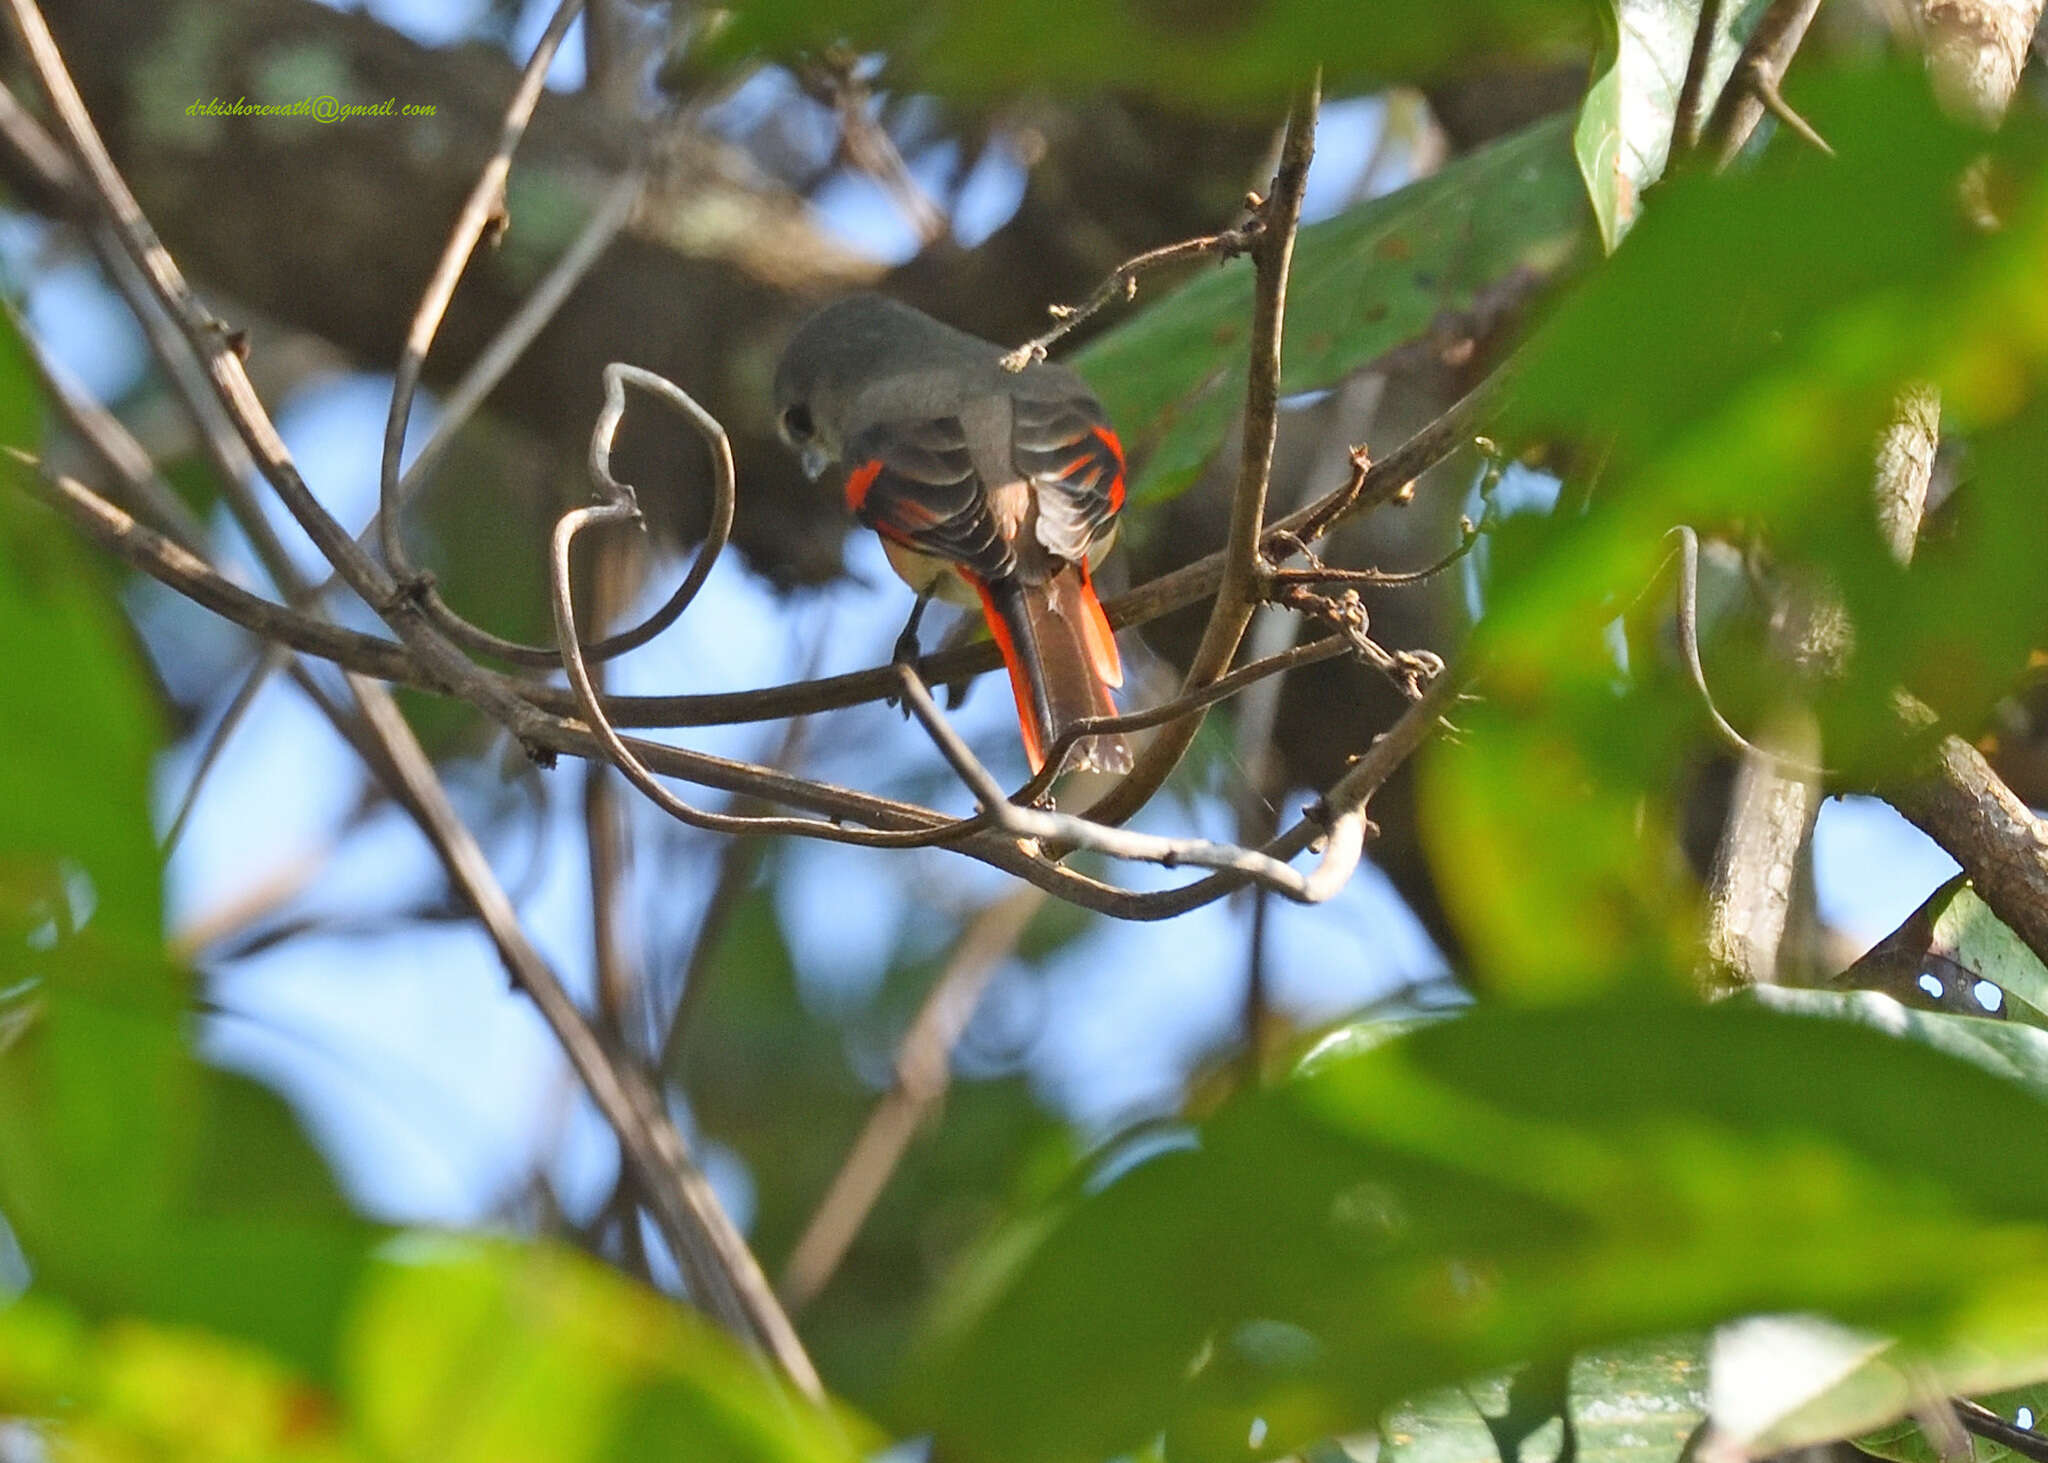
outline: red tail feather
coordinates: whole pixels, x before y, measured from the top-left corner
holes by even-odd
[[[1033,586],[1013,577],[994,585],[976,582],[990,629],[1010,675],[1026,752],[1035,773],[1044,765],[1046,750],[1077,720],[1117,715],[1110,687],[1122,682],[1121,666],[1115,642],[1084,568],[1064,566],[1047,581]],[[1068,770],[1128,771],[1133,763],[1129,746],[1120,734],[1084,737],[1065,759]]]

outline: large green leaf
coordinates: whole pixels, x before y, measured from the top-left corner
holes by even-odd
[[[1106,87],[1141,89],[1206,110],[1271,105],[1321,67],[1330,92],[1424,79],[1513,57],[1570,57],[1592,40],[1596,16],[1585,0],[1378,0],[1336,16],[1317,0],[1273,0],[1254,6],[1209,3],[1205,0],[1106,0],[1049,11],[1032,0],[862,0],[758,0],[735,10],[730,25],[703,44],[701,60],[712,66],[754,52],[782,59],[838,44],[887,53],[895,78],[951,95],[987,97],[1040,88],[1068,92]]]
[[[1549,120],[1457,160],[1426,179],[1301,230],[1290,277],[1282,388],[1289,395],[1324,388],[1470,307],[1490,286],[1550,276],[1571,260],[1585,235],[1585,206],[1569,148],[1567,118]],[[1189,483],[1219,445],[1244,400],[1253,283],[1251,261],[1239,258],[1195,280],[1088,345],[1072,362],[1094,385],[1129,448],[1144,462],[1134,490],[1140,498],[1170,495]]]
[[[1702,8],[1701,0],[1610,0],[1608,33],[1596,75],[1581,106],[1573,143],[1606,247],[1611,251],[1632,224],[1642,192],[1663,173],[1673,139],[1675,114]],[[1709,110],[1768,0],[1728,0],[1716,30],[1701,85],[1702,110]]]
[[[1551,1009],[1483,1009],[1380,1046],[1338,1048],[1280,1088],[1241,1099],[1177,1143],[1020,1218],[964,1276],[909,1384],[915,1417],[935,1427],[950,1456],[1031,1460],[1106,1455],[1164,1430],[1177,1457],[1240,1456],[1254,1419],[1264,1419],[1267,1454],[1366,1426],[1395,1400],[1518,1360],[1554,1359],[1626,1336],[1684,1331],[1763,1310],[1817,1310],[1930,1347],[1966,1331],[1978,1345],[2041,1331],[2048,1274],[2048,1108],[2024,1089],[1941,1054],[1850,1024],[1756,1009],[1620,1003]]]

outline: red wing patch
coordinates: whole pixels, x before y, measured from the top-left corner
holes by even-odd
[[[858,434],[848,446],[847,460],[859,464],[848,476],[845,492],[849,509],[860,522],[904,546],[959,565],[985,580],[998,580],[1015,572],[1016,561],[1010,545],[1003,539],[967,447],[964,429],[956,417],[880,423]]]

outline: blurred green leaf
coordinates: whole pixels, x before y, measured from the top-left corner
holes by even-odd
[[[1672,850],[1676,813],[1653,792],[1682,722],[1670,700],[1626,699],[1604,682],[1510,682],[1505,674],[1487,681],[1488,698],[1455,718],[1464,735],[1430,745],[1421,762],[1424,847],[1472,963],[1469,978],[1491,995],[1540,1000],[1580,999],[1647,972],[1683,972],[1697,940],[1697,887]],[[1589,636],[1581,648],[1591,666],[1612,665],[1606,646]]]
[[[1466,311],[1496,286],[1521,289],[1566,267],[1584,237],[1585,201],[1569,151],[1567,119],[1557,117],[1455,160],[1430,177],[1301,230],[1291,270],[1282,390],[1292,395],[1337,385],[1350,373]],[[1187,485],[1216,451],[1242,407],[1252,303],[1252,263],[1239,258],[1204,274],[1094,341],[1071,361],[1098,392],[1125,442],[1142,466],[1133,490],[1141,500],[1171,496]]]
[[[157,713],[124,625],[63,528],[8,481],[0,493],[0,663],[7,667],[7,713],[0,754],[0,937],[6,966],[17,971],[31,958],[21,941],[45,950],[78,927],[90,927],[97,939],[153,950],[161,938],[160,863],[149,826],[149,765],[159,734]],[[23,344],[10,326],[0,321],[0,445],[36,450],[40,435],[37,389]],[[0,477],[32,471],[8,459]]]
[[[1326,91],[1362,90],[1391,82],[1416,81],[1515,58],[1569,59],[1593,37],[1594,14],[1584,0],[1386,0],[1346,13],[1343,25],[1333,25],[1328,8],[1305,0],[1270,0],[1252,7],[1209,0],[1116,0],[1062,9],[1053,23],[1043,7],[1024,0],[839,0],[822,6],[809,0],[759,0],[735,10],[731,23],[709,40],[700,64],[718,67],[757,53],[784,60],[840,44],[888,54],[892,73],[946,94],[980,98],[1042,88],[1068,93],[1106,87],[1144,90],[1205,109],[1270,107],[1322,67]]]
[[[875,1438],[851,1417],[829,1418],[792,1399],[754,1362],[699,1317],[587,1260],[552,1250],[420,1238],[406,1242],[373,1274],[347,1338],[346,1386],[365,1436],[382,1456],[444,1463],[684,1457],[709,1463],[818,1463],[856,1458]]]
[[[260,1460],[301,1463],[372,1456],[348,1443],[329,1400],[259,1350],[199,1332],[126,1319],[88,1329],[62,1308],[30,1296],[0,1308],[0,1415],[34,1418],[53,1427],[51,1455],[88,1460],[155,1459],[196,1463],[256,1463]]]
[[[1482,1009],[1368,1050],[1340,1043],[1282,1087],[1242,1099],[1201,1127],[1017,1220],[963,1276],[907,1383],[914,1415],[962,1458],[1045,1459],[1110,1454],[1164,1428],[1178,1457],[1240,1455],[1253,1417],[1269,1421],[1266,1455],[1365,1426],[1393,1401],[1519,1360],[1541,1361],[1635,1335],[1681,1332],[1754,1311],[1811,1310],[1889,1331],[1924,1347],[1960,1336],[1997,1348],[2041,1339],[2048,1266],[2048,1132],[2036,1097],[1953,1058],[1857,1026],[1749,1008],[1618,1003],[1578,1008]]]
[[[1663,173],[1673,138],[1676,109],[1702,7],[1701,0],[1609,0],[1605,43],[1574,132],[1574,147],[1606,249],[1612,252],[1632,224],[1642,192]],[[1701,112],[1708,111],[1769,0],[1727,0],[1704,73]]]
[[[1822,568],[1848,601],[1858,637],[1851,679],[1828,699],[1828,762],[1842,766],[1896,743],[1885,701],[1901,679],[1948,716],[1978,716],[2009,685],[2048,609],[2048,588],[2021,561],[2043,545],[2036,490],[2025,464],[2038,462],[2048,431],[2037,388],[2048,347],[2048,287],[2036,265],[2048,240],[2048,190],[2042,129],[2022,122],[2001,138],[1989,167],[2007,224],[1987,234],[1962,202],[1962,174],[1985,146],[1941,117],[1918,71],[1812,76],[1798,101],[1838,145],[1838,158],[1778,149],[1749,177],[1674,179],[1610,265],[1589,279],[1528,344],[1501,433],[1509,442],[1569,441],[1605,463],[1593,508],[1498,592],[1483,635],[1488,656],[1534,678],[1604,672],[1573,664],[1577,643],[1554,632],[1575,616],[1610,616],[1649,585],[1673,524],[1734,525],[1767,541],[1778,558]],[[1910,586],[1878,537],[1870,507],[1871,439],[1888,418],[1899,385],[1920,376],[1940,381],[1953,425],[1979,433],[1968,491],[1958,496],[1955,524],[1913,567]],[[1758,664],[1750,680],[1769,683],[1778,673]]]

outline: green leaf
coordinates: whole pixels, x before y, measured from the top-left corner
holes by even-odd
[[[1177,1457],[1241,1453],[1253,1418],[1267,1420],[1267,1455],[1361,1429],[1396,1400],[1518,1361],[1542,1361],[1633,1336],[1689,1331],[1754,1311],[1811,1310],[1893,1333],[1927,1349],[1964,1337],[1986,1347],[2038,1334],[2048,1272],[2048,1108],[2025,1090],[1949,1057],[1854,1025],[1749,1008],[1619,1003],[1560,1009],[1485,1008],[1372,1049],[1338,1045],[1282,1087],[1242,1098],[1175,1144],[1021,1217],[963,1277],[911,1374],[912,1416],[934,1427],[948,1456],[1034,1460],[1111,1454],[1163,1429]]]
[[[56,1457],[333,1462],[373,1456],[349,1444],[328,1399],[260,1350],[200,1332],[127,1319],[92,1328],[43,1298],[28,1297],[0,1309],[0,1415],[35,1418],[48,1429]]]
[[[1900,1463],[1944,1463],[1941,1453],[1927,1438],[1917,1422],[1903,1418],[1889,1426],[1854,1438],[1855,1445],[1865,1452]],[[2028,1426],[2038,1426],[2041,1419],[2048,1416],[2048,1383],[2039,1383],[1981,1395],[1971,1398],[2010,1423],[2024,1412],[2034,1420]],[[2022,1456],[2002,1444],[1980,1437],[1972,1439],[1972,1463],[2009,1463]],[[2043,1358],[2044,1372],[2048,1372],[2048,1358]]]
[[[1672,1463],[1706,1411],[1705,1360],[1698,1336],[1592,1350],[1571,1359],[1566,1402],[1575,1437],[1577,1463]],[[1428,1394],[1391,1411],[1380,1426],[1381,1463],[1500,1463],[1502,1452],[1495,1433],[1511,1410],[1511,1377],[1499,1375]],[[1518,1444],[1521,1463],[1546,1463],[1559,1456],[1563,1429],[1553,1421]]]
[[[1282,389],[1288,395],[1334,386],[1354,371],[1471,308],[1485,291],[1513,277],[1526,283],[1558,272],[1573,258],[1584,235],[1585,205],[1567,146],[1567,120],[1560,116],[1472,153],[1427,178],[1301,230],[1290,275]],[[1089,379],[1142,469],[1132,491],[1141,500],[1168,497],[1187,486],[1214,453],[1243,405],[1252,299],[1252,263],[1240,258],[1199,277],[1090,344],[1071,363]]]
[[[1209,110],[1271,106],[1321,67],[1327,92],[1362,91],[1392,82],[1421,80],[1515,57],[1559,59],[1574,57],[1592,37],[1593,11],[1580,0],[1562,6],[1547,0],[1384,0],[1346,12],[1340,26],[1316,0],[1271,0],[1253,7],[1202,0],[1128,0],[1063,8],[1052,24],[1044,7],[1029,0],[839,0],[821,7],[812,0],[760,0],[735,10],[731,23],[709,40],[700,64],[719,67],[758,53],[784,60],[840,44],[888,54],[892,75],[950,96],[989,97],[1043,89],[1071,93],[1106,87],[1140,89]]]
[[[1980,1067],[2048,1098],[2048,1032],[2033,1025],[1906,1007],[1888,995],[1871,992],[1841,992],[1761,986],[1734,999],[1784,1011],[1844,1020],[1922,1044]]]
[[[2022,120],[1994,144],[2006,228],[1984,232],[1959,204],[1961,177],[1987,146],[1941,117],[1918,70],[1808,76],[1797,100],[1839,147],[1832,161],[1806,150],[1774,151],[1741,177],[1670,179],[1623,249],[1575,288],[1524,347],[1498,437],[1517,454],[1547,454],[1586,487],[1589,511],[1512,517],[1491,540],[1496,573],[1472,652],[1484,701],[1463,741],[1427,752],[1425,845],[1480,984],[1491,994],[1554,997],[1678,969],[1699,901],[1689,869],[1671,853],[1689,782],[1718,745],[1676,658],[1657,634],[1620,639],[1634,605],[1668,605],[1673,525],[1723,533],[1784,586],[1829,582],[1845,600],[1857,643],[1845,675],[1813,686],[1828,765],[1872,780],[1900,773],[1912,753],[1891,706],[1901,681],[1966,734],[2015,686],[2047,614],[2037,465],[2048,453],[2048,399],[2037,389],[2048,364],[2048,284],[2037,264],[2048,248],[2048,137]],[[1970,481],[1908,573],[1891,560],[1870,507],[1871,445],[1904,381],[1938,379],[1956,427],[1973,432]],[[1763,653],[1760,633],[1748,655],[1708,656],[1717,706],[1736,727],[1755,729],[1787,693],[1785,663]]]
[[[792,1400],[756,1363],[699,1317],[593,1263],[566,1252],[421,1238],[404,1243],[375,1273],[349,1331],[344,1383],[365,1435],[382,1456],[444,1463],[686,1457],[706,1463],[849,1463],[876,1440],[855,1418],[826,1415]]]
[[[1581,106],[1573,143],[1605,247],[1611,253],[1633,222],[1642,192],[1662,175],[1672,143],[1677,105],[1699,20],[1702,0],[1610,0],[1608,31],[1596,75]],[[1703,113],[1710,109],[1768,0],[1729,0],[1715,34],[1701,89]]]
[[[1995,985],[2030,1008],[2035,1025],[2048,1019],[2048,966],[1976,895],[1966,879],[1959,878],[1938,891],[1927,912],[1933,917],[1932,947]]]
[[[12,479],[33,470],[7,458],[0,460],[0,652],[7,678],[7,712],[0,739],[0,935],[10,967],[31,958],[18,943],[32,939],[41,950],[76,926],[91,928],[96,939],[152,949],[161,941],[160,865],[147,814],[150,764],[159,736],[158,715],[132,644],[98,575],[56,520],[27,501]],[[39,446],[37,390],[22,342],[10,325],[0,321],[0,445],[32,450]]]

